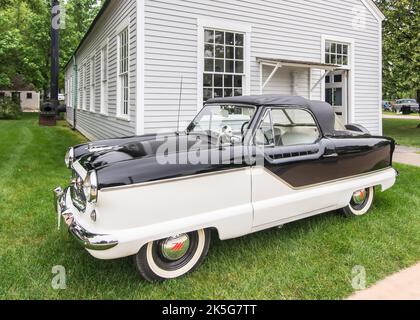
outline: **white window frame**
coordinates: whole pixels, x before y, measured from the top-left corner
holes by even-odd
[[[91,57],[90,62],[90,81],[89,85],[90,95],[89,108],[90,112],[95,112],[95,78],[96,72],[95,71],[96,64],[96,59],[95,55]]]
[[[251,88],[251,46],[252,26],[247,24],[237,23],[231,20],[225,20],[202,18],[201,17],[197,19],[198,30],[197,31],[198,38],[197,49],[198,66],[197,67],[197,107],[199,112],[202,108],[203,104],[203,90],[204,58],[204,33],[205,29],[212,29],[229,32],[243,33],[245,38],[244,41],[244,68],[243,91],[243,95],[249,95]]]
[[[100,53],[100,60],[101,58],[100,65],[100,113],[106,115],[108,115],[108,79],[109,67],[108,69],[109,63],[109,49],[108,42],[106,42],[102,47]]]
[[[129,20],[124,20],[120,25],[116,32],[117,42],[117,118],[129,121],[130,119],[130,74],[129,70],[130,66],[130,50],[131,52],[130,43],[130,27]],[[121,42],[121,34],[127,29],[127,71],[123,74],[121,74]],[[128,76],[128,107],[127,114],[123,114],[122,91],[121,89],[122,85],[122,79],[124,76]]]
[[[325,64],[325,55],[326,43],[327,41],[343,43],[349,45],[349,51],[348,55],[349,63],[345,67],[344,65],[339,69],[348,71],[348,94],[347,119],[349,123],[355,122],[355,81],[354,77],[355,73],[355,61],[356,45],[356,41],[351,38],[341,37],[329,35],[321,35],[321,62]],[[321,99],[325,102],[325,82],[321,80]]]

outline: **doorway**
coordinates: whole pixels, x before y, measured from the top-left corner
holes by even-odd
[[[348,70],[337,70],[339,71],[330,72],[325,78],[325,101],[332,105],[336,114],[337,114],[344,123],[348,122]]]

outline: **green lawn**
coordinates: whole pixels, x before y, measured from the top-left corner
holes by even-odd
[[[63,159],[66,148],[81,141],[80,137],[65,127],[41,128],[37,126],[34,114],[19,121],[0,121],[0,299],[198,299],[202,298],[219,299],[334,299],[348,297],[353,291],[351,286],[352,268],[357,265],[366,267],[368,286],[392,273],[414,264],[420,260],[420,169],[407,166],[397,166],[401,173],[398,183],[393,189],[385,193],[378,193],[374,209],[369,215],[356,219],[345,218],[334,212],[288,225],[281,229],[274,229],[227,242],[213,241],[207,261],[197,272],[181,279],[160,284],[147,284],[138,277],[131,258],[114,261],[99,261],[91,257],[74,242],[67,233],[57,231],[56,216],[53,210],[51,190],[58,185],[65,185],[69,178],[69,171],[64,167]],[[68,278],[66,290],[56,291],[51,288],[52,267],[58,265],[65,266]]]
[[[420,128],[416,127],[420,124],[420,120],[402,119],[383,119],[384,129],[384,135],[391,137],[395,139],[399,145],[411,146],[420,148]]]

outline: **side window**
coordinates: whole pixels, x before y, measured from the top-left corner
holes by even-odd
[[[260,146],[267,146],[272,145],[274,144],[273,135],[273,128],[271,116],[271,110],[269,110],[266,114],[258,129],[256,133],[255,140],[255,145]]]
[[[320,137],[320,133],[315,120],[311,114],[306,110],[295,108],[289,108],[285,109],[272,109],[273,127],[276,146],[289,146],[306,144],[306,145],[315,143]]]

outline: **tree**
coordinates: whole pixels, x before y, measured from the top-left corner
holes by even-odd
[[[383,81],[384,95],[387,99],[406,98],[415,98],[420,87],[420,43],[419,39],[420,33],[420,17],[419,13],[420,5],[420,1],[416,0],[377,0],[376,2],[386,17],[383,28]]]
[[[50,58],[51,52],[50,48],[51,16],[51,0],[0,0],[0,29],[2,33],[0,40],[0,87],[10,87],[17,75],[28,84],[32,84],[38,89],[48,92],[50,73]],[[71,57],[101,6],[101,1],[93,0],[62,0],[62,5],[66,5],[66,28],[61,30],[60,45],[60,61],[62,68]],[[63,77],[61,77],[60,86],[63,87]]]

